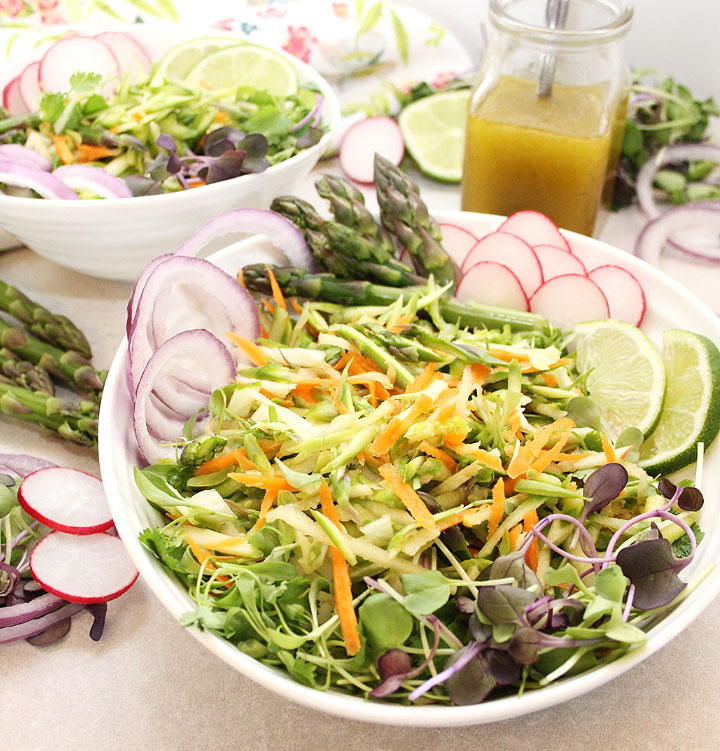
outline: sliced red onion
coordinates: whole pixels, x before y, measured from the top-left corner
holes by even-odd
[[[172,258],[172,254],[163,254],[150,261],[145,267],[137,279],[132,291],[127,307],[126,334],[130,339],[132,326],[140,296],[147,280],[148,276],[154,271],[155,267],[166,260]]]
[[[189,329],[205,329],[218,338],[222,338],[228,330],[250,339],[256,339],[260,333],[259,317],[252,297],[236,280],[209,262],[198,258],[177,256],[157,265],[148,277],[139,298],[131,330],[129,349],[131,391],[135,391],[145,367],[156,349],[178,332]],[[182,377],[184,382],[196,389],[195,384]]]
[[[48,593],[35,598],[29,602],[2,608],[0,610],[0,628],[10,626],[14,626],[44,615],[55,610],[67,602],[63,599],[52,594]]]
[[[150,464],[165,458],[174,458],[176,453],[175,446],[159,444],[176,442],[183,436],[175,429],[197,413],[196,405],[191,401],[185,410],[177,411],[177,423],[169,421],[172,433],[152,436],[148,428],[149,408],[152,391],[175,371],[179,365],[192,368],[206,379],[206,390],[209,398],[212,391],[233,381],[236,371],[232,355],[219,339],[206,330],[195,329],[181,332],[169,339],[152,355],[139,381],[134,403],[133,419],[134,429],[140,452]],[[198,432],[203,429],[200,420],[196,426]]]
[[[638,173],[636,184],[636,190],[640,207],[649,219],[653,219],[661,214],[661,209],[656,205],[653,195],[653,182],[656,174],[665,164],[687,161],[712,161],[720,164],[720,147],[705,143],[699,144],[675,144],[662,149],[654,158],[647,161]]]
[[[52,172],[53,176],[75,191],[82,190],[88,190],[104,198],[132,198],[133,194],[125,181],[113,175],[103,168],[85,165],[64,165],[57,168]]]
[[[299,121],[291,128],[291,132],[296,132],[312,121],[312,125],[318,125],[321,116],[322,104],[323,101],[322,96],[319,92],[316,92],[316,103],[312,109]]]
[[[0,183],[16,187],[31,189],[44,198],[49,199],[80,200],[78,196],[73,190],[51,173],[5,158],[0,158]]]
[[[58,641],[69,633],[71,626],[71,618],[66,618],[65,620],[56,622],[51,626],[38,634],[29,637],[25,640],[32,645],[38,647],[48,646]]]
[[[83,609],[84,605],[79,603],[69,603],[52,612],[37,618],[14,626],[5,627],[0,629],[0,644],[8,643],[17,640],[24,639],[31,637],[44,631],[59,622],[71,617],[76,613]]]
[[[641,232],[636,241],[634,252],[641,258],[653,264],[657,264],[664,244],[670,236],[680,231],[699,228],[712,232],[717,236],[720,232],[720,206],[711,204],[694,203],[673,207],[649,222]],[[704,252],[699,250],[681,246],[675,243],[676,247],[686,254],[699,259],[716,263],[720,263],[720,250],[714,253],[710,249]]]
[[[299,229],[289,220],[274,211],[261,209],[236,209],[220,215],[198,229],[175,253],[180,256],[195,256],[214,240],[233,233],[244,233],[250,235],[264,235],[285,255],[290,265],[308,269],[312,268],[312,256]]]
[[[39,169],[45,172],[50,172],[52,168],[52,163],[49,158],[34,149],[18,144],[4,144],[0,146],[0,159],[7,159],[32,167]]]
[[[49,468],[59,466],[47,460],[29,455],[0,453],[0,471],[7,472],[22,477],[41,469]]]

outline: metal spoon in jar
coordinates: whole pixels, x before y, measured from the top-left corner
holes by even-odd
[[[547,98],[551,96],[556,64],[556,56],[552,53],[544,53],[541,58],[541,67],[538,84],[538,89],[537,93],[538,97]],[[564,28],[567,18],[570,0],[547,0],[545,16],[546,25],[550,29],[560,29]]]

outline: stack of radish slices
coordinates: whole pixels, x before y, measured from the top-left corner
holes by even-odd
[[[509,216],[497,230],[479,238],[466,228],[451,224],[441,224],[444,246],[461,272],[455,296],[462,301],[473,301],[536,313],[545,317],[561,330],[569,330],[578,321],[614,318],[639,326],[645,313],[645,295],[639,282],[628,270],[617,265],[604,265],[589,270],[574,253],[571,244],[548,217],[535,211],[521,211]]]
[[[99,74],[107,86],[103,93],[107,95],[112,93],[118,81],[126,75],[132,80],[138,80],[148,74],[151,66],[151,59],[140,43],[129,34],[122,32],[104,32],[93,37],[77,35],[65,37],[52,44],[40,59],[29,63],[21,73],[6,84],[3,90],[3,106],[13,116],[21,116],[36,110],[40,97],[46,92],[66,92],[70,90],[70,77],[78,71],[87,71],[90,60],[92,72]]]
[[[118,597],[130,588],[137,578],[138,573],[119,538],[107,532],[114,525],[100,479],[72,468],[50,467],[30,473],[22,482],[18,492],[18,500],[23,509],[36,520],[54,530],[39,541],[32,550],[30,556],[30,569],[34,579],[47,592],[69,602],[87,604],[103,603]]]

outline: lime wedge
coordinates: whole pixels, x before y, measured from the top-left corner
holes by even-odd
[[[652,432],[660,416],[664,402],[666,382],[665,369],[662,358],[654,346],[640,330],[630,324],[616,320],[603,320],[580,323],[575,326],[577,353],[577,366],[580,373],[588,372],[587,387],[590,396],[600,411],[603,429],[613,442],[626,428],[637,427],[646,437]]]
[[[698,442],[703,442],[706,448],[717,435],[720,428],[720,352],[713,342],[701,335],[681,330],[669,330],[663,334],[663,357],[667,378],[667,392],[664,406],[658,425],[642,445],[639,463],[650,474],[668,474],[695,462]]]
[[[416,162],[421,171],[436,179],[448,182],[459,182],[462,175],[464,142],[467,112],[470,89],[436,94],[419,100],[407,106],[400,114],[398,122],[402,132],[407,150]]]
[[[206,56],[195,65],[185,79],[185,85],[207,91],[233,91],[239,87],[246,86],[265,91],[274,96],[288,96],[294,94],[298,87],[297,75],[291,62],[281,55],[267,48],[258,45],[244,44],[218,50]]]
[[[163,79],[175,82],[182,82],[197,63],[206,56],[223,48],[244,43],[235,38],[223,37],[205,37],[190,40],[174,47],[166,53],[160,62],[154,80],[159,82]]]

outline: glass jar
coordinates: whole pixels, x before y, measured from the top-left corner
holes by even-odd
[[[504,215],[525,209],[537,210],[549,216],[560,227],[592,235],[601,199],[611,197],[622,142],[630,77],[621,48],[631,22],[632,10],[623,0],[489,0],[491,40],[469,105],[462,186],[462,209]]]

